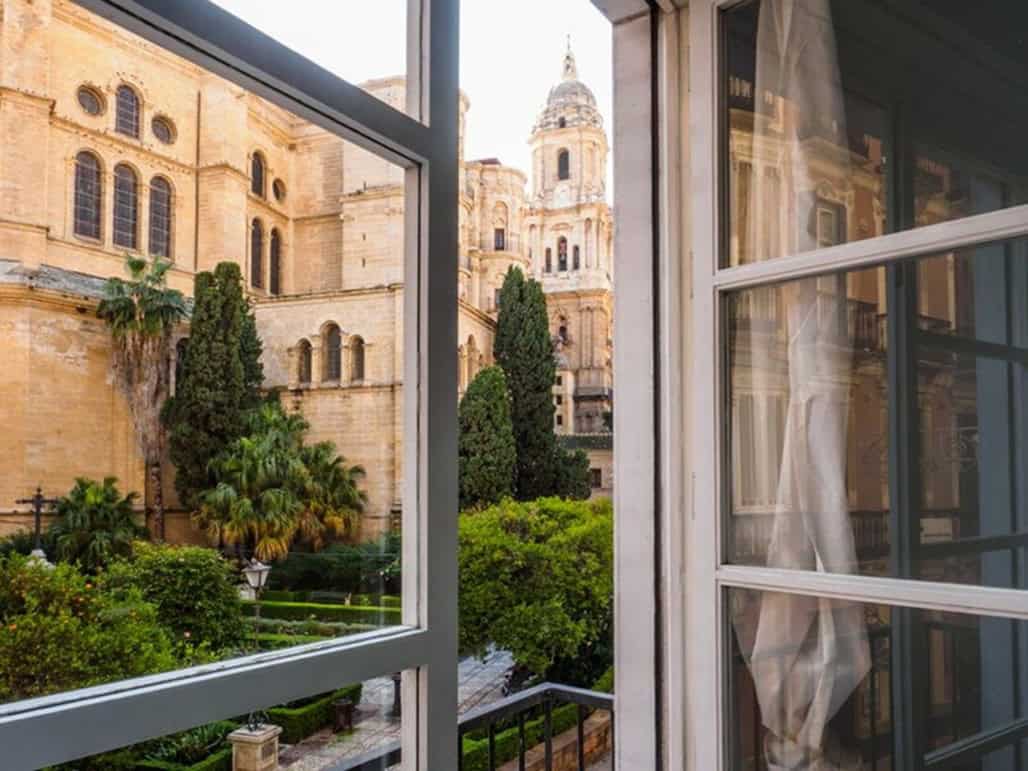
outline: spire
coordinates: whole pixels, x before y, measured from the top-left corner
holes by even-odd
[[[571,49],[570,33],[567,37],[567,46],[563,64],[563,70],[562,81],[572,81],[578,79],[577,67],[573,53]]]

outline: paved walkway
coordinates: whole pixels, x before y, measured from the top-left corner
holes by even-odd
[[[347,734],[335,734],[329,727],[320,731],[298,744],[284,748],[280,756],[280,767],[286,771],[323,771],[346,759],[362,755],[399,739],[400,733],[400,720],[389,715],[392,707],[394,686],[391,677],[372,679],[364,683],[361,703],[357,708],[354,731]],[[482,704],[487,704],[502,698],[506,672],[514,665],[510,653],[493,652],[483,659],[468,658],[461,661],[458,670],[458,701],[460,715]]]

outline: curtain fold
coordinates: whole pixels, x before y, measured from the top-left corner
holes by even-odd
[[[845,281],[819,284],[818,279],[804,279],[780,288],[779,331],[773,334],[756,324],[746,334],[754,393],[773,394],[786,379],[789,393],[771,540],[766,561],[772,567],[840,573],[856,572],[856,552],[846,492],[847,429],[852,348],[847,327]],[[844,757],[830,734],[829,723],[870,670],[870,655],[863,613],[858,604],[780,593],[763,593],[757,610],[735,618],[737,637],[754,682],[766,734],[763,751],[771,771],[829,771],[861,768],[858,760]],[[798,223],[799,239],[816,238],[817,161],[829,148],[835,169],[848,158],[845,118],[829,0],[761,0],[758,22],[753,147],[777,168],[794,214],[787,219]],[[759,212],[768,175],[754,172],[748,212]],[[778,465],[777,447],[764,446],[756,456],[760,464]],[[755,220],[744,224],[753,244],[761,236]],[[775,244],[757,250],[759,254],[776,255]],[[782,244],[780,252],[794,252],[801,244]]]

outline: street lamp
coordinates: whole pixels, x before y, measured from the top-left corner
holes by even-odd
[[[271,567],[254,557],[249,560],[242,570],[247,583],[254,593],[255,627],[254,635],[255,653],[260,651],[259,639],[260,605],[259,601],[260,595],[266,584]],[[263,723],[261,719],[264,713],[251,712],[247,720],[247,728],[252,732],[259,730]]]

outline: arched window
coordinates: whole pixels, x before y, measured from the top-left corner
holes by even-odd
[[[552,273],[552,249],[548,247],[545,250],[545,273]]]
[[[350,341],[350,376],[351,382],[360,382],[364,380],[365,376],[365,343],[361,337],[357,336]]]
[[[580,270],[580,249],[579,245],[574,245],[572,255],[572,270]]]
[[[567,123],[566,122],[566,118],[562,117],[558,119],[558,128],[566,128]]]
[[[302,340],[298,347],[298,382],[303,385],[310,385],[312,378],[312,347],[310,342],[306,340]]]
[[[323,381],[339,381],[341,377],[342,336],[339,327],[334,324],[330,324],[323,335],[325,343]]]
[[[264,233],[262,224],[260,220],[256,218],[252,221],[251,230],[251,241],[250,245],[251,253],[251,278],[250,283],[253,288],[263,288],[263,241]]]
[[[140,118],[139,99],[134,89],[124,84],[117,88],[116,95],[116,107],[115,128],[118,132],[138,139],[140,130]]]
[[[115,245],[135,250],[138,246],[138,182],[136,174],[132,168],[124,164],[118,164],[114,170],[113,240]]]
[[[171,258],[172,210],[172,192],[170,183],[162,177],[154,177],[150,184],[149,223],[149,251],[152,256],[167,258]]]
[[[251,165],[251,190],[256,196],[265,197],[265,164],[263,156],[260,152],[254,152],[252,156]]]
[[[557,160],[558,172],[558,180],[568,180],[570,177],[570,161],[569,150],[563,149],[559,151]]]
[[[83,151],[76,155],[74,191],[74,231],[76,235],[97,239],[101,239],[101,215],[103,194],[101,169],[99,159],[91,152]]]
[[[558,240],[558,271],[564,272],[568,270],[567,238],[562,236]]]
[[[281,263],[281,238],[278,229],[272,229],[270,237],[269,250],[269,293],[273,295],[280,295],[281,287],[280,277]]]

